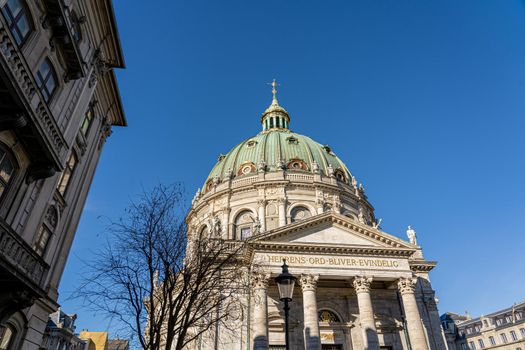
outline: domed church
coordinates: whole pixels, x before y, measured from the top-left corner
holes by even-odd
[[[261,117],[262,131],[237,145],[226,154],[221,154],[201,189],[197,191],[187,218],[189,233],[209,230],[227,240],[247,242],[249,263],[259,267],[249,273],[250,289],[246,294],[241,318],[231,327],[216,330],[215,348],[244,350],[285,349],[285,325],[283,307],[274,278],[281,273],[284,258],[291,274],[297,277],[289,314],[289,335],[290,349],[369,350],[409,350],[446,349],[441,329],[435,294],[430,284],[429,273],[437,263],[425,260],[413,229],[407,229],[408,241],[382,231],[364,189],[332,149],[290,129],[291,115],[278,102],[274,80],[272,101]]]

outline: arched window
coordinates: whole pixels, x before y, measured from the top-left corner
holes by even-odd
[[[253,224],[252,211],[246,210],[238,214],[235,220],[235,226],[236,238],[242,240],[246,239],[252,235],[253,231]]]
[[[346,183],[347,181],[346,177],[343,171],[339,169],[335,171],[335,177],[340,181]]]
[[[321,322],[333,323],[334,322],[340,322],[340,320],[338,316],[333,312],[325,309],[326,310],[320,310],[318,314],[318,321]]]
[[[8,0],[2,8],[2,12],[7,21],[8,27],[14,38],[18,46],[22,45],[29,36],[32,30],[32,27],[30,19],[29,11],[26,6],[24,0]]]
[[[49,59],[47,57],[41,64],[36,74],[36,81],[39,89],[42,94],[45,101],[48,102],[50,101],[57,87],[57,82],[56,73]]]
[[[10,325],[6,325],[8,326],[2,327],[0,329],[0,350],[7,350],[11,348],[14,339],[16,335],[16,329]]]
[[[12,179],[16,169],[13,159],[8,152],[6,148],[5,150],[0,144],[0,198],[2,197]]]
[[[311,213],[306,207],[300,206],[296,206],[298,207],[294,207],[291,211],[291,222],[294,222],[303,220],[309,217],[311,217]]]

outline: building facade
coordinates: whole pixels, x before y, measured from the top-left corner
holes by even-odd
[[[75,322],[77,318],[77,314],[67,314],[59,310],[49,315],[49,318],[40,349],[45,350],[87,350],[88,342],[79,338],[75,333]]]
[[[124,64],[111,0],[0,0],[0,282],[0,341],[3,349],[39,349],[49,315],[57,310],[58,287],[84,203],[104,144],[114,125],[122,126],[126,124],[113,68],[123,68]]]
[[[203,349],[284,349],[285,339],[283,310],[274,278],[279,274],[284,259],[298,280],[290,310],[290,349],[371,350],[387,349],[442,350],[446,347],[440,323],[435,296],[429,278],[429,272],[437,264],[424,258],[414,230],[408,227],[409,242],[382,231],[363,188],[330,146],[321,144],[290,130],[291,115],[277,102],[274,82],[272,103],[261,116],[262,132],[242,142],[225,155],[220,155],[203,188],[198,190],[187,218],[189,234],[205,231],[233,242],[246,241],[248,248],[246,256],[252,267],[247,273],[250,285],[238,317],[227,327],[217,327],[214,332],[201,338],[194,348]]]
[[[487,315],[472,319],[470,318],[456,322],[452,321],[450,317],[446,316],[451,314],[449,313],[442,315],[442,323],[445,333],[449,350],[466,350],[487,349],[510,350],[525,350],[525,302],[521,302],[510,307]]]

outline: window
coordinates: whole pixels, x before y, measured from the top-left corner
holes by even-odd
[[[523,338],[525,338],[525,328],[520,328],[520,331]]]
[[[81,41],[82,37],[81,24],[85,21],[85,17],[79,18],[75,11],[71,11],[70,17],[72,25],[72,33],[74,38],[77,43]]]
[[[512,317],[513,316],[509,315],[505,317],[505,319],[507,323],[511,323],[512,321]]]
[[[51,236],[51,232],[45,225],[41,225],[36,239],[33,245],[33,250],[34,248],[35,252],[41,256],[43,256],[46,250],[49,240]]]
[[[501,333],[500,336],[501,339],[503,343],[507,343],[508,341],[507,337],[505,333]]]
[[[462,350],[468,350],[467,347],[468,346],[464,343],[461,344]]]
[[[10,156],[5,149],[0,146],[0,198],[5,191],[9,184],[9,183],[13,176],[15,169],[14,164]]]
[[[254,221],[252,218],[252,214],[250,210],[246,210],[237,215],[235,222],[236,232],[237,239],[244,240],[251,236],[253,232],[253,225]]]
[[[518,338],[515,332],[516,331],[511,330],[513,331],[510,331],[511,337],[513,341],[514,341],[518,340]]]
[[[496,325],[499,326],[502,324],[502,319],[497,319],[496,321]]]
[[[311,217],[311,215],[310,211],[306,208],[302,206],[296,206],[298,207],[294,207],[291,211],[291,222],[295,222],[303,220],[309,217]]]
[[[66,166],[60,178],[57,189],[59,193],[63,196],[64,196],[66,192],[71,178],[74,172],[75,168],[77,164],[77,157],[74,151],[73,150],[66,164]]]
[[[477,349],[475,347],[475,343],[472,341],[470,341],[469,344],[469,350],[473,350]]]
[[[49,59],[46,58],[41,64],[39,69],[36,74],[36,79],[38,87],[43,96],[45,101],[48,102],[50,101],[56,89],[56,75],[54,70]]]
[[[478,340],[479,346],[482,350],[484,347],[485,347],[483,339],[480,339]]]
[[[516,320],[520,320],[522,319],[522,315],[523,315],[522,311],[520,311],[516,313],[515,316]]]
[[[31,27],[29,17],[29,12],[23,2],[25,0],[8,0],[2,9],[2,13],[6,19],[10,31],[14,38],[16,42],[19,46],[25,42],[29,35],[31,31]]]
[[[320,310],[318,314],[318,321],[321,322],[326,322],[330,323],[335,322],[340,322],[340,320],[338,316],[333,312],[329,310]]]
[[[483,326],[485,327],[489,327],[487,320],[483,320]]]
[[[16,334],[16,330],[12,327],[8,325],[8,326],[0,328],[0,350],[5,350],[10,349],[11,346],[14,338]]]
[[[87,134],[91,125],[93,118],[93,109],[91,106],[86,113],[82,122],[80,130],[84,136],[87,136]]]
[[[496,345],[496,342],[494,337],[493,336],[489,336],[489,341],[491,345]]]

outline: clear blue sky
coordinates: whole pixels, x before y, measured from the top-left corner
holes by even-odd
[[[404,238],[406,225],[413,224],[427,259],[440,262],[430,276],[440,301],[439,312],[468,310],[472,315],[485,314],[525,299],[523,272],[525,264],[525,200],[525,137],[525,1],[452,0],[428,1],[407,0],[317,1],[153,1],[146,6],[140,1],[114,0],[127,69],[117,73],[129,127],[115,129],[106,146],[82,217],[60,289],[62,306],[66,312],[78,312],[78,327],[105,331],[109,326],[101,316],[79,308],[79,303],[64,299],[78,284],[82,263],[105,237],[104,230],[109,218],[117,219],[131,198],[157,183],[185,182],[190,198],[202,183],[219,155],[260,130],[259,116],[269,104],[272,96],[266,83],[276,77],[280,83],[279,101],[291,113],[293,130],[330,145],[364,186],[385,231]]]

